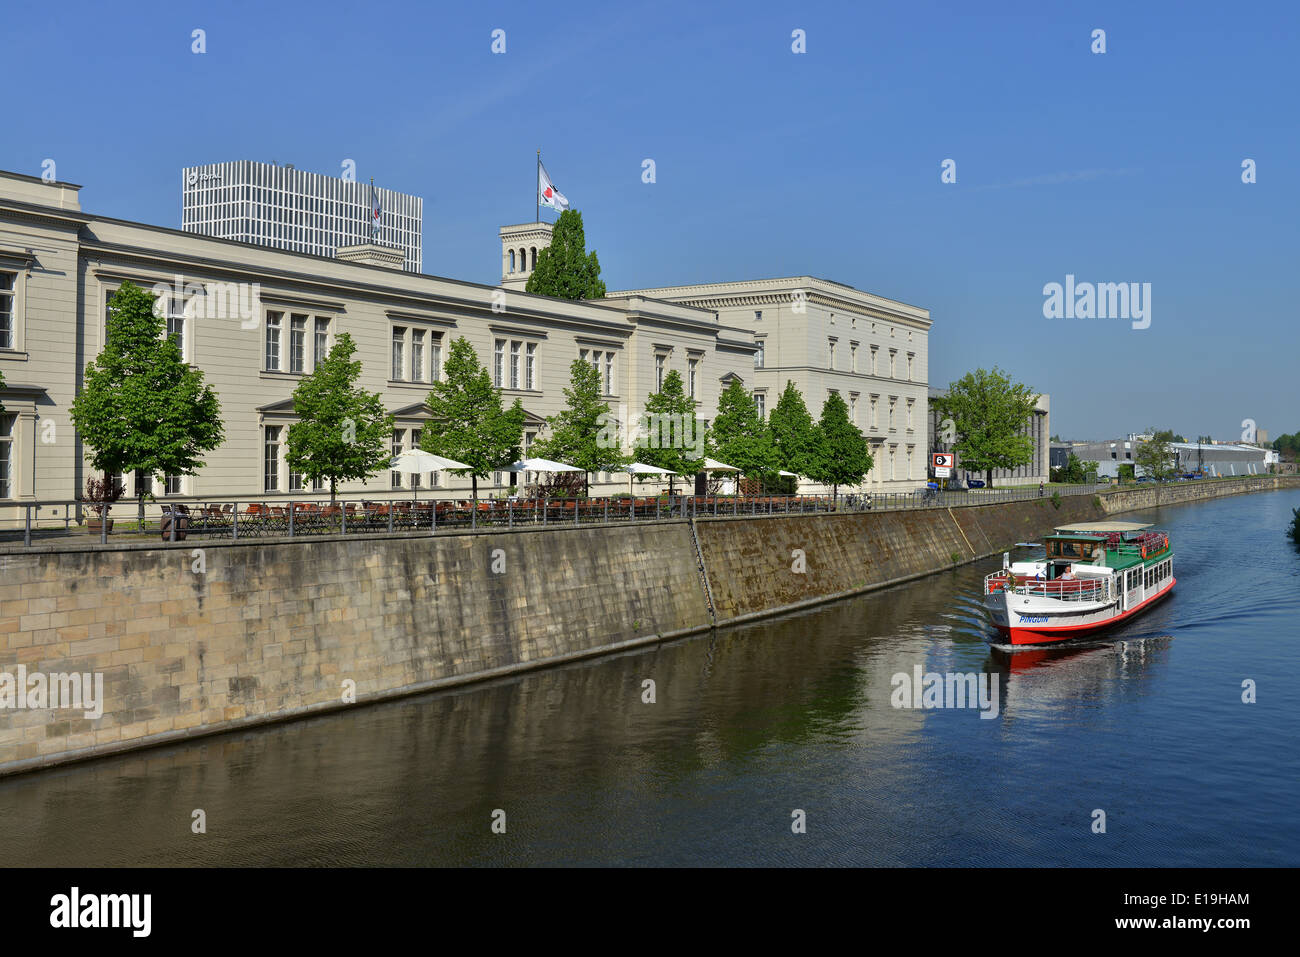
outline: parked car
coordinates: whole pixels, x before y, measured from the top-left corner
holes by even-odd
[[[1153,476],[1143,476],[1137,477],[1136,481],[1139,483],[1147,483],[1156,482]]]
[[[967,488],[972,489],[981,489],[986,486],[986,482],[983,480],[969,478],[966,480]]]

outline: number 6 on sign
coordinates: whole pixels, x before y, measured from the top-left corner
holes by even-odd
[[[936,478],[945,478],[950,477],[955,466],[955,453],[940,452],[938,453],[932,453],[932,467]]]

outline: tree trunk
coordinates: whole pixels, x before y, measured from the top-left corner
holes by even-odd
[[[986,487],[989,489],[993,489],[992,468],[986,470]]]
[[[144,493],[143,489],[138,489],[137,493],[138,499],[138,520],[142,531],[145,517],[144,506]]]
[[[476,508],[477,502],[477,475],[473,473],[471,477],[472,481],[472,496],[473,502]]]
[[[331,499],[331,504],[335,504],[336,499],[337,483],[336,478],[331,477],[330,481]]]

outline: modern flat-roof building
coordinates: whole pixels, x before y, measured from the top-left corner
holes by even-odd
[[[243,160],[184,168],[182,172],[182,231],[322,256],[335,256],[340,249],[373,242],[402,251],[402,269],[416,274],[422,270],[422,198],[375,186],[374,190],[381,207],[379,235],[372,232],[371,184],[260,162]]]
[[[928,311],[828,280],[801,275],[794,277],[629,290],[609,293],[609,299],[645,297],[711,310],[726,324],[749,331],[756,345],[753,367],[742,376],[763,414],[771,411],[788,381],[794,382],[815,420],[830,392],[838,392],[848,406],[850,419],[866,436],[874,462],[863,488],[915,488],[926,477],[928,402],[928,336],[931,323]]]

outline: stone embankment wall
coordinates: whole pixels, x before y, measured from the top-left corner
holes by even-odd
[[[178,543],[174,545],[47,545],[0,555],[0,703],[19,673],[103,675],[103,715],[87,718],[80,709],[0,708],[0,775],[279,720],[602,654],[876,588],[992,555],[1059,525],[1157,505],[1300,483],[1269,477],[1069,497],[948,509],[697,520],[365,538],[352,536],[275,542]]]

